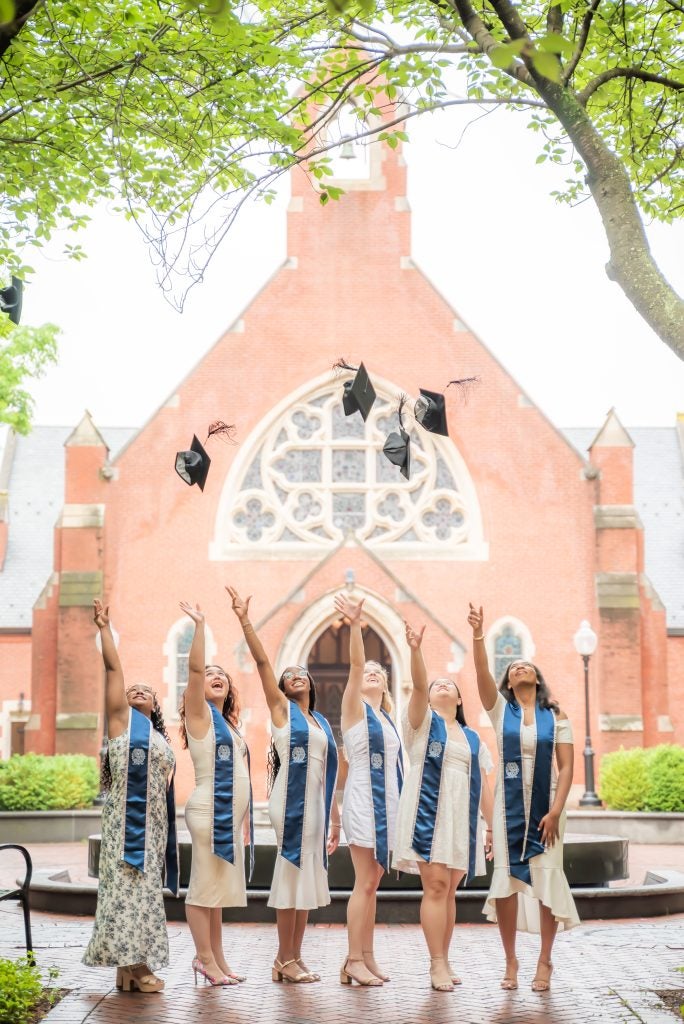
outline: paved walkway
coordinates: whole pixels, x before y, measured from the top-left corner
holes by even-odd
[[[53,964],[61,971],[57,985],[71,991],[45,1020],[50,1024],[195,1024],[369,1024],[579,1024],[639,1024],[672,1024],[677,1018],[664,1008],[654,991],[681,988],[684,978],[676,969],[684,964],[684,915],[641,920],[593,922],[557,938],[552,993],[540,995],[530,991],[539,940],[525,934],[519,938],[520,989],[513,993],[501,992],[502,957],[496,927],[487,924],[458,925],[451,953],[464,981],[454,993],[435,993],[429,988],[427,954],[420,929],[414,925],[378,926],[376,946],[377,959],[392,973],[392,982],[377,990],[341,987],[337,975],[345,955],[346,933],[340,925],[311,925],[305,941],[306,960],[322,974],[322,983],[307,986],[277,985],[269,980],[275,942],[273,925],[226,925],[225,941],[233,967],[249,976],[247,982],[224,990],[194,985],[190,963],[194,952],[187,924],[169,923],[171,966],[160,972],[167,985],[159,995],[122,994],[115,989],[113,969],[87,969],[79,963],[92,927],[92,919],[33,913],[34,944],[39,965],[46,970]],[[87,881],[87,843],[37,844],[30,848],[37,870],[67,868],[74,882]],[[630,846],[631,877],[640,883],[648,866],[681,868],[682,847]],[[0,904],[0,958],[22,956],[23,936],[21,918],[13,904]],[[16,865],[2,861],[0,881],[17,877]]]

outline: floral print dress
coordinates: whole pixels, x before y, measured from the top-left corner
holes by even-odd
[[[174,753],[158,731],[153,729],[151,735],[151,751],[149,775],[149,799],[147,821],[147,869],[144,874],[122,860],[125,811],[125,775],[128,746],[128,731],[109,741],[109,754],[112,778],[112,785],[102,812],[102,834],[97,907],[93,932],[83,958],[85,964],[93,966],[126,966],[145,962],[153,971],[168,964],[168,939],[162,885],[168,826],[166,799],[166,782],[175,762]]]

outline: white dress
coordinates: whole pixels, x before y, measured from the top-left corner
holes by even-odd
[[[323,859],[325,816],[324,785],[328,739],[322,729],[312,724],[306,717],[309,733],[307,777],[300,868],[295,866],[280,854],[283,839],[287,774],[285,767],[289,760],[289,723],[281,728],[271,726],[272,737],[281,762],[281,767],[275,780],[268,807],[271,822],[276,834],[278,849],[268,906],[278,909],[310,910],[330,903],[327,872]]]
[[[452,870],[467,871],[469,862],[469,814],[470,806],[469,773],[471,751],[465,735],[459,730],[462,740],[447,739],[444,755],[440,793],[435,826],[431,862],[445,865]],[[402,720],[405,741],[410,764],[399,801],[393,868],[415,874],[419,873],[418,863],[424,859],[412,848],[412,843],[426,743],[430,728],[431,710],[428,706],[422,724],[415,730],[411,728],[406,711]],[[476,875],[484,874],[485,866],[481,819],[478,814],[478,829],[476,851]],[[480,769],[483,775],[492,769],[493,763],[485,744],[481,742],[479,754]]]
[[[234,865],[211,852],[212,810],[212,789],[214,758],[214,731],[210,723],[206,736],[199,741],[187,733],[188,745],[195,771],[196,786],[186,804],[185,820],[192,839],[192,856],[190,881],[186,898],[187,904],[213,908],[247,905],[244,863],[243,821],[249,809],[249,777],[246,762],[246,745],[233,729],[234,769],[233,831]]]
[[[577,926],[580,922],[563,868],[563,839],[566,817],[565,809],[561,815],[559,826],[560,840],[542,854],[529,859],[532,886],[510,875],[505,830],[504,802],[503,787],[499,770],[495,787],[493,827],[494,865],[492,882],[483,911],[491,923],[497,921],[495,900],[518,892],[517,929],[524,931],[540,933],[539,901],[550,908],[561,930]],[[523,790],[526,809],[529,805],[532,785],[536,744],[536,724],[522,726],[521,737],[523,772]],[[496,733],[500,765],[502,762],[502,744],[504,714],[507,702],[499,692],[494,708],[488,714]],[[566,719],[556,719],[556,743],[573,743],[571,723]],[[552,800],[557,783],[557,772],[554,764],[552,775]]]
[[[374,813],[370,777],[370,760],[365,710],[363,718],[342,735],[349,768],[343,796],[342,823],[348,844],[375,849]],[[384,736],[385,752],[385,773],[388,843],[388,850],[394,849],[395,828],[399,793],[397,777],[397,763],[400,747],[399,737],[392,726],[379,714]]]

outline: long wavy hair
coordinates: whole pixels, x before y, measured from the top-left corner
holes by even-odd
[[[381,709],[388,714],[392,715],[393,709],[393,702],[389,690],[389,680],[388,673],[384,666],[374,660],[367,660],[364,666],[364,672],[368,670],[368,666],[372,666],[378,670],[384,678],[385,684],[381,704]]]
[[[428,693],[428,702],[431,689],[437,682],[443,679],[449,679],[449,681],[453,683],[456,688],[458,695],[461,699],[461,703],[457,705],[455,719],[464,728],[467,724],[463,707],[463,698],[460,689],[455,682],[448,677],[438,677],[429,684]]]
[[[154,694],[154,701],[150,716],[152,726],[170,745],[170,738],[166,728],[161,708],[158,702],[156,694]],[[111,768],[109,754],[109,745],[107,741],[107,748],[101,764],[100,778],[101,792],[106,794],[111,788],[112,781]]]
[[[267,756],[267,793],[270,794],[281,766],[281,761],[272,738],[270,744]],[[314,682],[312,676],[307,670],[306,674],[309,681],[309,711],[315,710],[316,696],[316,691]],[[285,686],[284,673],[283,671],[278,682],[278,688],[285,694]]]
[[[239,694],[231,676],[218,664],[205,665],[205,672],[211,668],[220,670],[225,676],[228,682],[228,692],[221,710],[222,717],[236,729],[240,727],[240,711]],[[179,732],[183,750],[188,748],[185,705],[185,691],[184,691],[178,709],[180,721]]]
[[[536,697],[537,705],[543,709],[552,709],[557,715],[560,709],[558,703],[552,698],[550,689],[538,667],[531,662],[525,661],[525,664],[529,665],[534,669],[537,679],[537,688]],[[504,672],[499,685],[499,690],[506,700],[510,703],[515,703],[515,695],[509,684],[509,674],[511,665],[517,663],[519,659],[516,659],[508,664]]]

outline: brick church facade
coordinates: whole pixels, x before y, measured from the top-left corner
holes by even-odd
[[[491,746],[494,737],[478,706],[466,618],[469,600],[484,604],[486,640],[492,663],[500,670],[513,655],[534,659],[575,727],[576,792],[583,789],[584,701],[582,665],[571,640],[581,621],[588,618],[599,638],[590,673],[592,740],[598,755],[621,746],[684,741],[684,533],[681,515],[683,426],[628,432],[613,411],[596,431],[560,431],[543,414],[412,263],[405,169],[400,152],[379,144],[372,147],[366,172],[346,182],[343,201],[322,206],[304,174],[293,174],[286,263],[141,430],[103,429],[86,414],[76,429],[37,427],[28,438],[9,437],[0,474],[0,751],[99,752],[103,728],[103,672],[92,620],[92,599],[104,594],[117,633],[126,680],[154,684],[177,750],[181,804],[193,786],[190,761],[177,742],[177,706],[186,676],[190,631],[178,601],[199,602],[208,617],[208,658],[225,666],[238,684],[259,799],[264,799],[268,717],[261,690],[223,587],[229,583],[252,597],[251,614],[276,668],[307,662],[318,682],[320,707],[337,721],[348,639],[334,613],[333,596],[344,587],[365,598],[366,648],[388,666],[395,703],[402,710],[411,678],[402,620],[427,625],[424,647],[430,675],[452,674],[462,689],[467,717]],[[415,397],[420,386],[446,394],[450,437],[430,435],[410,420],[414,441],[411,478],[406,482],[381,453],[402,392]],[[237,424],[237,446],[208,442],[212,463],[205,491],[186,487],[173,470],[174,454],[218,417]],[[379,397],[367,421],[341,413],[342,380],[330,370],[339,355],[367,366]],[[465,401],[446,382],[474,374],[481,379]]]

